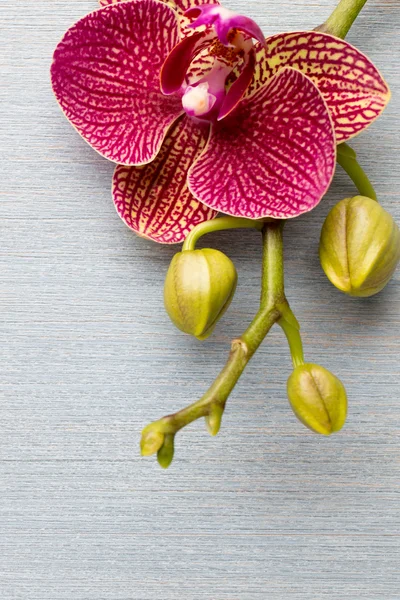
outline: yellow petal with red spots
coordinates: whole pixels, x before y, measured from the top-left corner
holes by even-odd
[[[191,165],[200,155],[205,148],[209,132],[209,126],[197,124],[185,116],[176,121],[170,130],[159,153],[153,162],[141,167],[133,167],[117,166],[113,179],[113,199],[118,213],[125,223],[139,235],[160,243],[169,244],[182,242],[194,226],[217,215],[216,211],[206,206],[193,197],[187,186],[187,174]]]
[[[283,67],[291,67],[301,71],[314,81],[327,103],[334,124],[337,142],[341,143],[358,134],[371,124],[381,113],[390,99],[390,91],[378,70],[366,56],[347,42],[331,35],[318,32],[296,32],[275,35],[267,39],[266,48],[258,47],[256,73],[253,84],[248,93],[252,94]]]

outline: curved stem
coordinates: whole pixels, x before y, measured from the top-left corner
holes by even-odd
[[[243,218],[229,217],[222,217],[201,223],[192,230],[187,237],[182,247],[182,251],[193,250],[195,249],[196,244],[201,237],[209,233],[225,230],[241,228],[252,228],[261,231],[264,224],[262,221],[257,221]]]
[[[351,147],[344,143],[342,143],[337,148],[337,162],[346,172],[352,180],[361,195],[366,196],[376,201],[378,201],[376,193],[368,177],[360,165],[357,160],[355,151]]]
[[[284,332],[288,341],[294,368],[304,364],[304,354],[302,341],[300,333],[300,326],[288,303],[286,301],[285,305],[280,308],[281,316],[278,323]]]
[[[314,30],[330,34],[343,39],[345,38],[353,23],[365,4],[367,0],[341,0],[330,16],[323,24]]]
[[[226,364],[212,385],[200,400],[174,414],[165,417],[149,425],[143,430],[141,444],[142,454],[147,456],[157,452],[161,466],[168,466],[173,456],[173,446],[170,435],[174,436],[182,428],[200,417],[206,417],[208,429],[212,435],[216,435],[219,430],[226,402],[229,396],[248,363],[274,324],[278,322],[282,315],[279,307],[285,308],[287,303],[284,294],[283,247],[282,231],[284,222],[273,221],[264,223],[262,231],[263,235],[263,256],[262,291],[259,311],[250,325],[240,338],[233,341],[229,358]],[[169,450],[164,447],[168,442]]]

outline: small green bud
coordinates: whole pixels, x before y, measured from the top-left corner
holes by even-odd
[[[152,423],[144,428],[142,433],[141,442],[141,452],[142,456],[150,456],[155,453],[159,451],[162,446],[164,442],[165,436],[159,429],[156,423]]]
[[[164,442],[161,448],[158,450],[157,457],[158,462],[162,468],[167,469],[172,462],[174,454],[174,434],[166,434]]]
[[[323,270],[333,285],[345,293],[357,297],[368,297],[376,294],[384,288],[391,278],[400,259],[400,230],[389,213],[382,208],[378,202],[363,196],[357,196],[352,198],[347,198],[338,203],[329,213],[322,228],[320,243],[320,259]]]
[[[221,427],[223,412],[224,414],[224,407],[219,404],[213,404],[210,409],[209,414],[205,417],[206,425],[208,431],[210,435],[215,436],[218,434]]]
[[[164,300],[167,313],[175,325],[181,330],[202,340],[206,339],[212,332],[217,322],[227,309],[233,297],[237,282],[237,273],[234,265],[230,259],[220,251],[213,249],[200,249],[180,252],[173,257],[166,278],[164,292]]]
[[[332,373],[319,365],[307,363],[296,368],[288,380],[287,387],[288,398],[295,414],[302,423],[315,432],[325,435],[329,435],[341,429],[346,421],[347,411],[347,398],[344,386]]]

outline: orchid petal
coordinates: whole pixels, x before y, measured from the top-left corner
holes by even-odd
[[[165,98],[160,91],[159,82],[160,68],[169,52],[179,40],[179,30],[176,15],[172,9],[156,0],[138,0],[111,5],[87,15],[68,31],[56,49],[51,71],[53,90],[58,101],[66,116],[81,135],[95,150],[110,160],[128,165],[149,163],[157,154],[169,127],[183,111],[179,98]]]
[[[335,169],[336,147],[332,123],[327,107],[319,91],[310,79],[295,69],[285,68],[272,78],[250,98],[243,100],[234,113],[215,126],[205,151],[189,172],[189,187],[196,198],[213,208],[230,215],[256,219],[265,217],[284,218],[295,217],[314,208],[319,202],[329,186]]]
[[[192,23],[191,19],[186,16],[186,12],[192,8],[195,7],[201,6],[205,4],[205,0],[175,0],[176,10],[179,16],[181,32],[182,37],[185,37],[193,33]],[[221,4],[216,0],[212,3],[219,6]],[[203,30],[207,28],[203,27],[200,29]]]
[[[185,80],[186,75],[193,60],[204,49],[204,45],[208,46],[210,42],[210,35],[206,32],[195,32],[191,37],[186,37],[175,46],[169,54],[162,67],[160,76],[162,92],[166,95],[171,95],[177,93],[180,89]]]
[[[196,19],[191,25],[192,28],[197,28],[203,26],[207,27],[213,25],[220,41],[226,46],[230,45],[229,33],[233,30],[238,30],[245,33],[259,41],[263,45],[265,42],[263,32],[257,24],[250,18],[243,16],[215,3],[209,4],[206,3],[199,6],[194,6],[185,12],[185,16]]]
[[[221,120],[233,111],[243,97],[252,81],[254,75],[255,65],[255,54],[253,50],[251,50],[247,58],[247,62],[244,67],[241,73],[230,88],[220,109],[218,116],[218,120]]]
[[[113,4],[122,3],[120,2],[128,1],[126,0],[99,0],[99,3],[101,7],[107,6]],[[165,0],[160,0],[163,1]]]
[[[205,4],[205,0],[173,0],[176,6],[178,11],[185,13],[185,12],[193,7],[201,6]],[[213,0],[213,4],[219,5],[221,3],[217,0]]]
[[[177,14],[180,26],[181,32],[183,37],[192,33],[192,29],[189,29],[190,24],[190,20],[183,14],[192,6],[202,2],[202,0],[194,0],[193,2],[190,0],[159,0],[172,8]],[[139,0],[99,0],[100,6],[106,6],[111,4],[115,4],[127,1],[141,1]]]
[[[204,0],[159,0],[171,6],[175,10],[183,14],[185,12],[190,8],[204,4]],[[115,4],[123,2],[128,0],[99,0],[100,6],[104,6],[112,4]],[[213,4],[219,4],[218,0],[213,0]]]
[[[214,64],[215,64],[216,57],[210,54],[208,44],[207,47],[200,51],[194,58],[186,74],[185,80],[188,85],[192,86],[201,80],[210,73]]]
[[[189,191],[187,184],[187,173],[191,164],[200,154],[206,145],[209,127],[199,125],[185,116],[175,122],[168,134],[158,155],[151,164],[140,167],[117,166],[113,177],[113,198],[118,213],[125,223],[139,235],[164,244],[170,244],[182,242],[193,227],[201,222],[214,218],[217,213],[196,200]]]
[[[372,123],[381,113],[390,99],[390,90],[377,69],[367,57],[347,42],[331,35],[318,32],[297,32],[276,35],[267,39],[266,49],[258,48],[255,82],[251,90],[253,91],[264,84],[268,79],[283,67],[288,66],[304,72],[317,85],[329,108],[334,123],[337,142],[341,143],[358,134]]]

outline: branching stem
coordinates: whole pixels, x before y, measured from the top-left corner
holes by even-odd
[[[142,455],[148,455],[158,452],[159,463],[165,467],[169,465],[173,456],[173,437],[180,429],[199,418],[205,417],[209,432],[215,436],[219,431],[226,402],[228,398],[248,363],[274,324],[280,324],[288,338],[294,364],[301,364],[302,356],[302,348],[298,324],[287,302],[284,292],[283,243],[283,221],[268,221],[262,225],[263,247],[262,289],[259,311],[250,325],[240,338],[233,341],[228,361],[212,385],[200,400],[178,412],[167,416],[153,423],[144,429],[142,437]],[[192,247],[195,235],[189,247]]]

